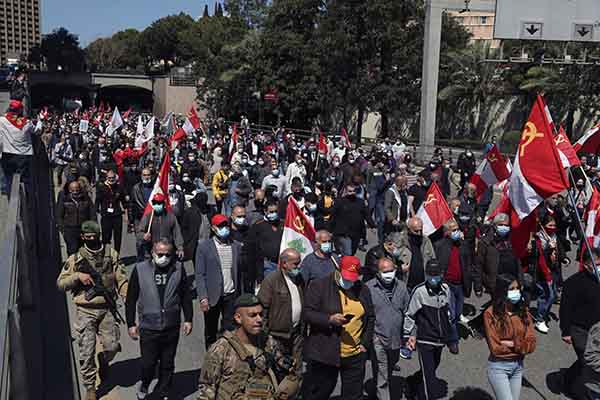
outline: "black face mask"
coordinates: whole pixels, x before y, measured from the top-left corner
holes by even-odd
[[[419,234],[415,234],[409,231],[408,233],[408,237],[412,244],[420,246],[422,242],[423,238],[423,236]]]
[[[84,243],[86,247],[92,250],[97,250],[101,248],[101,243],[100,239],[93,239],[91,240],[84,240]]]
[[[255,200],[254,202],[255,210],[259,212],[262,212],[264,209],[264,201],[257,201]]]
[[[299,200],[301,200],[304,196],[302,192],[294,192],[293,195],[294,199]]]
[[[81,199],[83,196],[84,195],[80,192],[72,192],[71,195],[74,199]]]

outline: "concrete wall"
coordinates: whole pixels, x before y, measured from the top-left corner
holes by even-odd
[[[151,78],[145,75],[110,74],[92,73],[92,80],[94,84],[99,84],[103,87],[118,86],[130,86],[142,88],[147,90],[152,91],[152,82]]]
[[[169,76],[163,77],[155,78],[154,83],[154,103],[153,112],[157,117],[161,118],[169,112],[173,112],[176,114],[181,114],[185,115],[189,110],[191,105],[194,103],[197,96],[197,90],[195,86],[171,86]]]

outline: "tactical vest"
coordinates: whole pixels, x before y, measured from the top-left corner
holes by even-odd
[[[139,318],[139,328],[160,331],[178,326],[181,322],[181,300],[178,290],[180,284],[183,277],[182,266],[178,261],[175,265],[175,270],[170,276],[165,288],[164,297],[162,305],[160,300],[158,291],[155,280],[155,268],[150,261],[146,261],[137,265],[137,269],[140,291],[137,305]]]
[[[111,254],[112,253],[110,245],[104,245],[103,251],[102,255],[98,255],[95,260],[91,260],[85,257],[81,254],[81,248],[77,253],[74,261],[75,267],[75,271],[80,272],[80,265],[88,264],[101,275],[103,286],[110,291],[113,295],[116,294],[116,284],[114,272],[115,268]],[[81,286],[76,292],[83,290],[83,286]]]
[[[249,353],[245,347],[238,341],[228,335],[224,335],[223,337],[233,349],[240,359],[243,360],[242,367],[236,369],[228,380],[227,384],[219,386],[216,398],[221,399],[244,400],[276,400],[276,395],[277,383],[275,375],[271,369],[267,354],[262,350],[257,357]]]

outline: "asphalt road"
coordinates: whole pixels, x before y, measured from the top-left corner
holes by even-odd
[[[525,376],[521,399],[527,400],[548,399],[560,399],[561,397],[550,392],[545,384],[547,375],[569,366],[576,359],[572,349],[561,341],[558,322],[554,321],[550,323],[550,332],[546,335],[538,334],[538,342],[536,351],[525,359]],[[445,349],[437,375],[447,384],[448,399],[458,390],[465,387],[477,388],[492,394],[486,374],[488,351],[485,341],[469,337],[460,341],[460,354],[452,355]],[[203,331],[203,319],[199,311],[198,301],[194,299],[194,331],[190,336],[181,338],[177,354],[173,393],[174,399],[193,399],[204,354]],[[108,381],[99,388],[102,400],[135,399],[135,387],[140,375],[139,350],[139,343],[130,339],[125,326],[121,326],[121,342],[123,351],[113,361]],[[122,258],[131,272],[135,258],[135,241],[133,235],[124,233],[122,252]],[[412,360],[402,360],[402,370],[394,375],[397,383],[401,382],[407,376],[418,370],[418,358],[415,353]],[[490,298],[485,295],[481,300],[474,297],[466,300],[466,309],[479,313],[479,307]],[[367,388],[372,387],[371,371],[370,364],[367,364]],[[376,243],[374,230],[369,230],[368,239],[371,245]],[[565,269],[565,277],[575,272],[576,266]],[[339,383],[332,398],[339,399]],[[558,305],[553,305],[552,312],[558,316]],[[186,266],[189,275],[193,272],[191,264]],[[471,395],[463,398],[475,400],[479,398]],[[364,253],[358,253],[359,257],[364,260]]]

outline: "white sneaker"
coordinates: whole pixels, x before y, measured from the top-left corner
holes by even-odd
[[[549,328],[544,320],[539,322],[536,322],[535,327],[540,333],[547,334],[549,330]]]
[[[469,323],[470,321],[470,319],[461,314],[459,319],[460,321],[460,323],[465,324],[465,325]]]
[[[140,382],[137,387],[136,394],[137,399],[139,400],[143,400],[147,397],[148,391],[148,387],[144,387],[142,384],[142,382]]]

